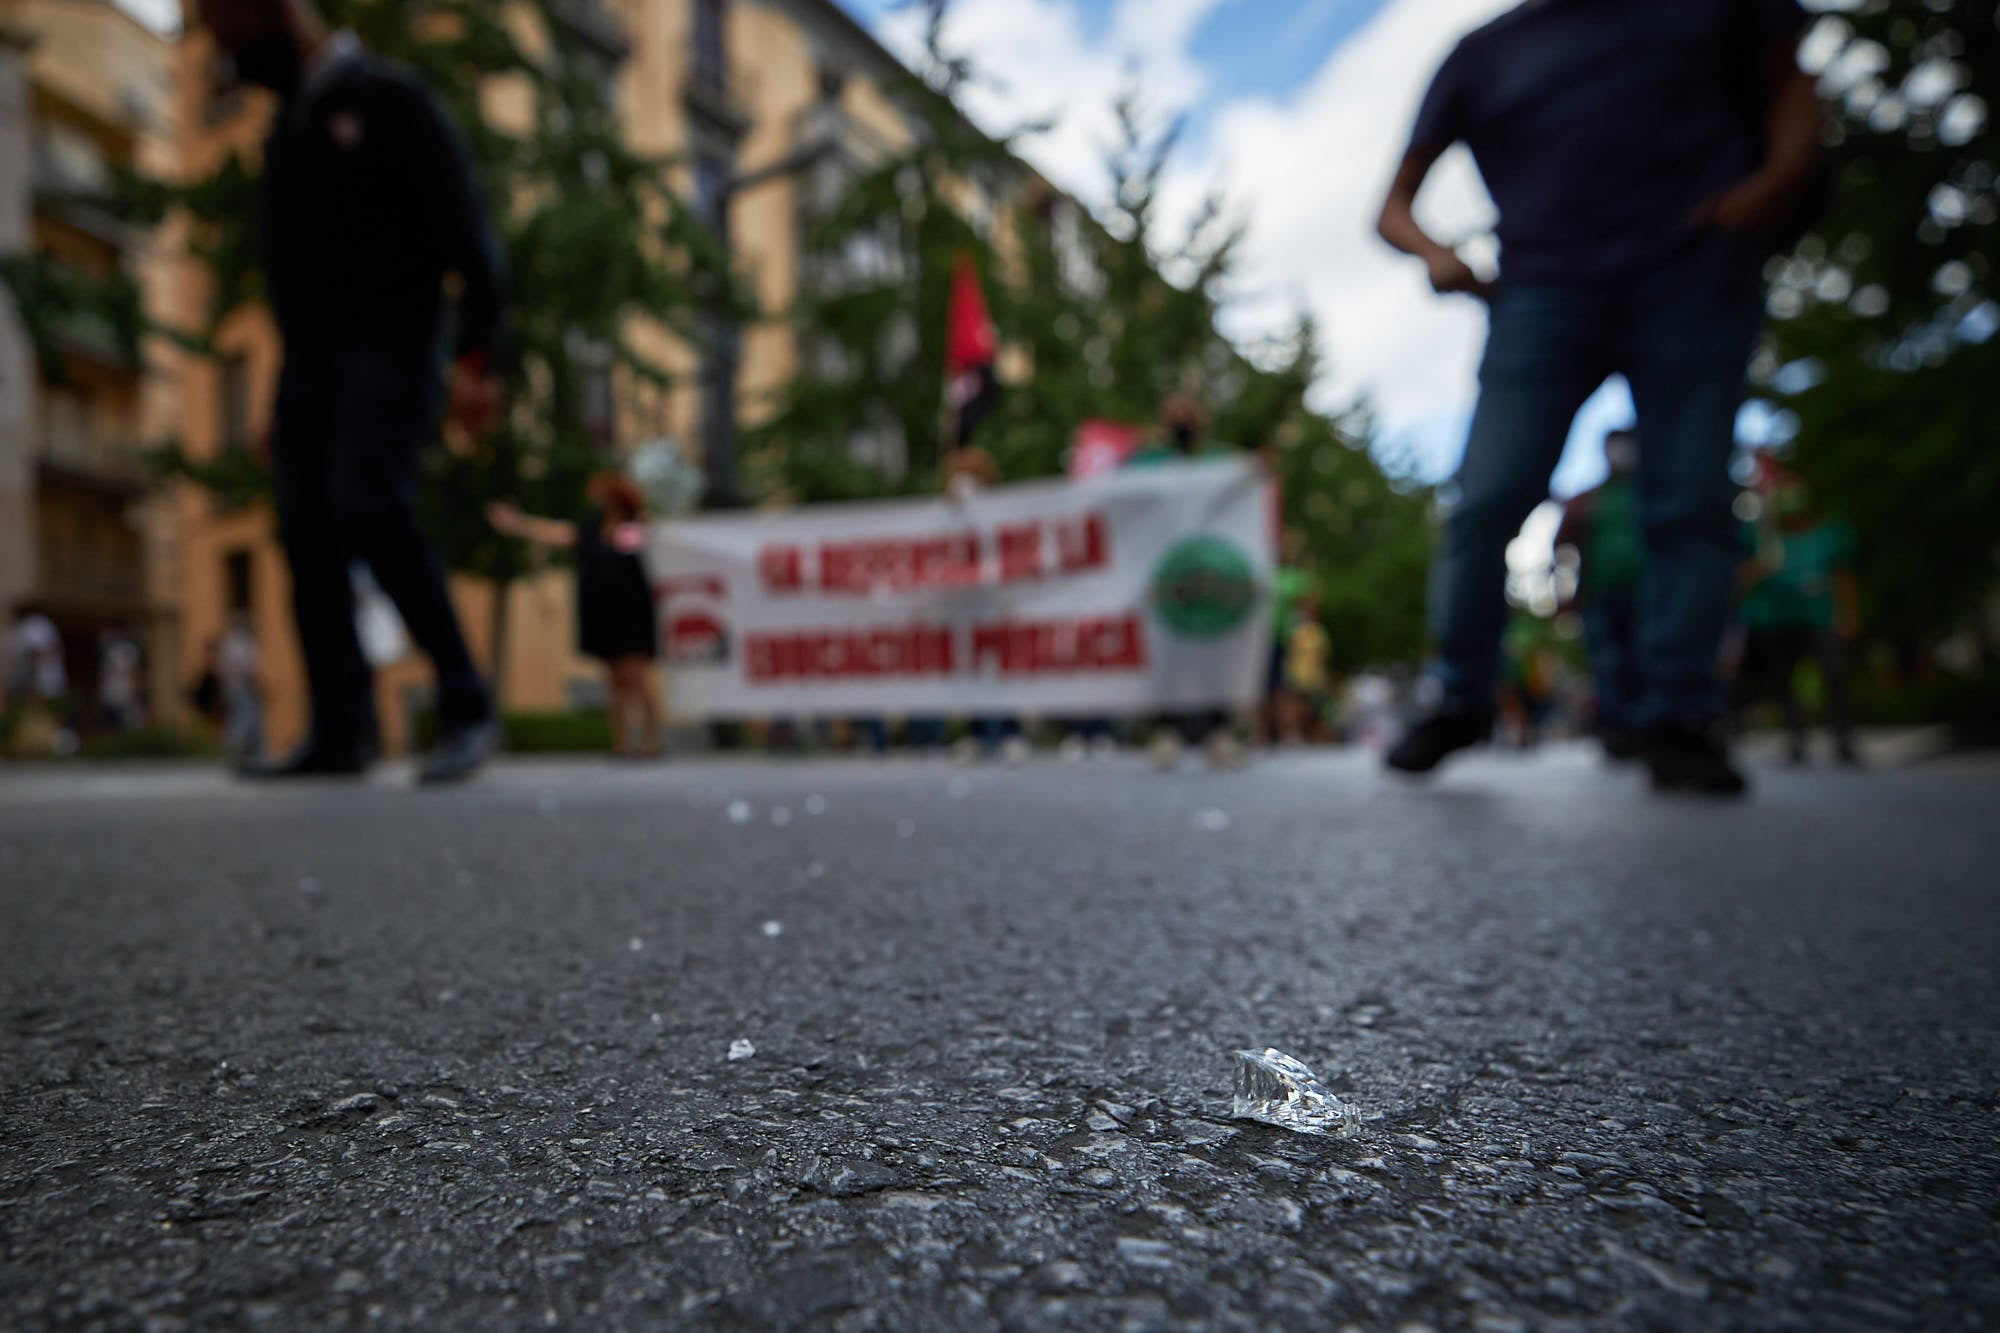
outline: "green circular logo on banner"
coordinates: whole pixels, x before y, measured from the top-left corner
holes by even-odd
[[[1190,538],[1172,547],[1157,569],[1152,582],[1152,604],[1163,622],[1175,633],[1191,638],[1215,640],[1241,627],[1256,606],[1257,590],[1252,563],[1235,545],[1220,537],[1205,534]]]

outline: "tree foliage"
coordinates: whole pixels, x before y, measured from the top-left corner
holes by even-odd
[[[1019,135],[991,138],[965,119],[955,102],[974,76],[967,62],[948,53],[942,42],[944,0],[929,0],[926,57],[918,71],[885,89],[914,129],[906,145],[832,144],[807,188],[832,188],[838,195],[807,228],[808,273],[789,317],[799,339],[800,369],[778,393],[770,417],[746,437],[753,469],[766,491],[797,500],[850,499],[928,489],[935,483],[950,426],[942,409],[947,318],[953,274],[962,256],[971,258],[991,299],[1006,301],[994,244],[999,196],[1019,170],[1007,145]],[[856,440],[881,441],[878,457],[861,456]]]
[[[1934,641],[1964,624],[2000,575],[1994,515],[2000,511],[2000,421],[1991,408],[1992,385],[2000,378],[1996,258],[2000,141],[1986,100],[2000,84],[2000,33],[1991,4],[1901,4],[1872,0],[1845,14],[1824,16],[1812,43],[1832,54],[1822,79],[1834,113],[1830,151],[1837,174],[1837,203],[1782,267],[1773,291],[1771,345],[1759,364],[1769,397],[1797,430],[1791,458],[1827,509],[1849,519],[1860,537],[1864,618],[1875,632],[1909,646]]]

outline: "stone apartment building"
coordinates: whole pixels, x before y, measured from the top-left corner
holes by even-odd
[[[192,485],[148,489],[143,450],[172,438],[198,458],[256,448],[267,426],[281,350],[266,310],[239,308],[216,333],[217,358],[194,357],[155,337],[134,360],[85,323],[61,330],[61,374],[38,374],[23,328],[0,287],[0,617],[42,611],[63,631],[75,696],[90,699],[99,640],[110,631],[130,632],[145,645],[154,712],[181,717],[207,643],[235,621],[249,624],[263,647],[270,740],[284,746],[304,729],[304,679],[289,621],[287,573],[268,505],[230,509]],[[804,286],[884,256],[811,256],[805,239],[815,218],[839,199],[845,179],[909,142],[913,129],[888,93],[903,69],[835,0],[569,0],[556,10],[601,61],[632,148],[678,162],[675,189],[719,226],[766,319],[717,330],[702,352],[643,320],[628,336],[677,373],[670,392],[641,392],[607,368],[600,396],[608,456],[665,435],[705,465],[714,490],[736,490],[737,441],[799,365],[802,349],[780,316]],[[108,0],[0,0],[0,255],[32,251],[98,275],[126,273],[150,318],[172,328],[200,329],[211,299],[211,277],[173,224],[152,234],[124,228],[87,202],[121,168],[163,180],[204,180],[234,151],[254,162],[268,126],[269,98],[232,85],[192,14],[180,39],[156,35]],[[556,711],[597,701],[600,672],[574,654],[570,579],[558,570],[515,584],[508,612],[506,708]],[[1012,181],[964,183],[967,214],[989,221],[1032,199],[1059,224],[1082,216],[1023,165]],[[428,694],[428,667],[412,658],[380,673],[385,741],[397,749]],[[477,658],[492,661],[490,588],[460,577],[453,585]],[[493,85],[484,111],[498,125],[534,114],[523,89]],[[853,445],[872,460],[894,462],[902,443],[872,436]]]
[[[183,651],[176,506],[148,489],[143,452],[178,430],[180,365],[174,348],[151,339],[136,358],[96,312],[70,314],[52,327],[52,364],[39,365],[8,289],[0,286],[0,623],[34,612],[48,617],[62,637],[77,721],[92,722],[100,647],[106,634],[127,634],[144,646],[149,667],[148,693],[155,701],[177,702]],[[106,0],[0,0],[0,256],[38,256],[56,272],[128,281],[143,310],[157,316],[172,307],[176,242],[171,230],[149,232],[124,226],[95,203],[120,168],[164,178],[177,171],[173,46]]]

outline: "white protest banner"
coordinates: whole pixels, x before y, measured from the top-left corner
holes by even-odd
[[[986,489],[966,498],[835,505],[768,514],[700,516],[655,524],[648,556],[661,614],[672,712],[703,719],[790,714],[1125,714],[1252,705],[1259,696],[1267,665],[1273,541],[1270,484],[1247,458],[1125,470],[1087,482],[1048,481]]]

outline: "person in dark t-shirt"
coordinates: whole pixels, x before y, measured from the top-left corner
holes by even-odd
[[[1441,554],[1433,610],[1444,704],[1413,727],[1387,759],[1393,768],[1420,774],[1490,734],[1504,607],[1505,548],[1543,498],[1578,408],[1612,373],[1630,380],[1646,445],[1637,482],[1647,555],[1637,599],[1640,696],[1635,706],[1655,784],[1725,795],[1746,790],[1719,736],[1723,697],[1715,665],[1729,611],[1735,554],[1728,465],[1747,361],[1763,313],[1762,263],[1796,227],[1816,180],[1823,111],[1795,56],[1806,15],[1793,0],[1529,0],[1465,37],[1437,71],[1383,209],[1378,229],[1392,246],[1424,261],[1436,292],[1473,294],[1490,302],[1490,330],[1475,412]],[[1437,158],[1455,143],[1467,144],[1498,210],[1499,277],[1485,278],[1418,224],[1413,202]]]
[[[360,773],[378,749],[372,677],[355,630],[350,565],[365,562],[434,666],[440,739],[418,771],[426,783],[463,779],[480,768],[497,743],[489,694],[470,657],[437,557],[418,525],[412,498],[420,451],[435,429],[447,278],[458,278],[448,410],[458,430],[474,437],[493,426],[501,400],[496,368],[505,286],[498,248],[463,146],[431,93],[407,70],[367,54],[351,33],[331,33],[307,0],[198,0],[197,15],[242,79],[270,89],[280,98],[265,147],[260,191],[266,286],[285,350],[270,435],[276,507],[292,578],[294,613],[311,693],[311,734],[288,758],[246,765],[246,775],[268,778]]]

